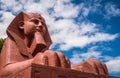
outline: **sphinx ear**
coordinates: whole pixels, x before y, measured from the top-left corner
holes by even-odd
[[[22,21],[20,21],[18,25],[20,29],[24,29],[24,28],[23,25],[24,27],[24,22]]]

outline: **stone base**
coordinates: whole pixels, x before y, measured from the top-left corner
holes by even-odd
[[[97,75],[89,73],[82,72],[74,70],[73,70],[66,68],[55,67],[40,65],[36,64],[32,64],[30,68],[25,69],[23,72],[19,73],[19,75],[15,75],[17,76],[12,78],[116,78],[116,77],[101,75]]]

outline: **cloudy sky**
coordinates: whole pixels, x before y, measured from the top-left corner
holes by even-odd
[[[120,52],[119,54],[120,48],[120,0],[0,0],[0,38],[6,38],[6,32],[5,32],[7,27],[11,21],[16,15],[22,11],[25,12],[36,12],[41,14],[45,19],[52,39],[53,43],[50,48],[55,51],[60,51],[64,53],[70,60],[72,64],[77,64],[87,59],[95,58],[107,64],[110,76],[111,75],[120,77]]]

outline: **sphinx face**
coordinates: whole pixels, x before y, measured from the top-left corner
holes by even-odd
[[[24,23],[22,27],[22,28],[24,32],[25,38],[30,38],[26,40],[29,40],[27,41],[27,45],[32,49],[33,47],[33,45],[36,52],[35,53],[42,50],[43,49],[47,47],[47,45],[45,41],[45,35],[46,31],[45,24],[39,16],[34,17],[36,16],[34,16],[30,18],[26,18],[24,19]]]
[[[44,24],[41,20],[42,19],[37,18],[33,17],[35,18],[25,19],[23,27],[25,36],[29,36],[27,37],[32,36],[34,36],[35,32],[39,32],[43,34],[41,35],[44,35],[46,31]]]

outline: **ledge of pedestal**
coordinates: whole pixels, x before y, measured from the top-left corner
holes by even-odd
[[[66,68],[55,67],[47,66],[40,65],[36,64],[32,64],[31,67],[31,78],[116,78],[116,77],[104,75],[96,75],[91,73],[87,73],[74,70],[73,70]]]

